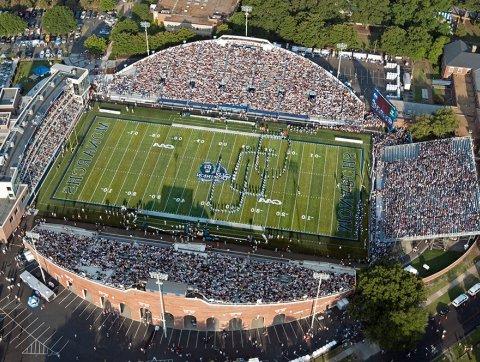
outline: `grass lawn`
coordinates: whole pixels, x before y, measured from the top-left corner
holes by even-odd
[[[424,103],[430,101],[427,99],[422,99],[422,89],[431,89],[431,81],[429,78],[429,74],[431,74],[431,68],[430,64],[426,61],[418,61],[420,62],[415,62],[412,68],[412,86],[413,90],[414,100],[416,102]]]
[[[420,278],[426,277],[435,273],[445,268],[463,254],[457,251],[445,251],[438,249],[433,249],[431,250],[427,250],[416,259],[412,261],[411,265],[418,270]],[[426,264],[431,268],[428,270],[424,269],[422,265]]]
[[[19,84],[22,90],[22,94],[26,94],[40,81],[45,77],[39,77],[34,80],[29,77],[33,74],[33,70],[38,66],[44,65],[49,67],[52,64],[47,60],[37,60],[33,61],[19,61],[14,78],[12,84]]]
[[[432,88],[433,100],[435,104],[440,104],[442,105],[445,104],[446,98],[445,88],[434,87]]]
[[[450,289],[426,307],[428,312],[433,315],[437,313],[442,307],[449,304],[459,295],[466,292],[472,286],[480,281],[479,277],[472,275],[468,275],[465,279],[461,284],[454,287]]]

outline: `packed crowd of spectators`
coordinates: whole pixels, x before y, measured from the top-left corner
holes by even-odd
[[[377,226],[385,239],[395,239],[408,237],[429,236],[454,233],[469,232],[480,230],[480,191],[478,185],[477,174],[472,149],[472,144],[470,138],[453,138],[448,139],[389,147],[384,147],[377,161],[377,171],[381,180],[381,186],[377,188],[373,196],[378,200],[381,211],[381,216],[377,222]]]
[[[186,284],[207,299],[227,303],[255,303],[260,300],[265,303],[298,300],[308,297],[315,297],[317,289],[318,281],[314,279],[312,270],[291,263],[236,256],[210,251],[203,253],[187,253],[176,251],[171,247],[141,243],[128,243],[104,238],[38,229],[39,239],[36,243],[38,252],[49,258],[59,265],[76,273],[86,273],[87,277],[115,287],[125,289],[135,286],[145,285],[151,270],[168,274],[168,280]],[[322,281],[320,296],[350,290],[355,284],[355,275],[329,273],[330,279]],[[88,274],[87,270],[96,269]]]
[[[196,42],[168,48],[138,62],[114,76],[112,81],[100,85],[100,93],[139,97],[151,100],[166,99],[183,100],[214,105],[247,105],[252,109],[273,112],[280,112],[328,119],[359,122],[364,120],[364,104],[344,85],[324,69],[307,59],[280,48],[265,49],[259,46],[229,42],[224,45],[215,40]]]
[[[54,102],[41,124],[39,125],[35,135],[25,151],[25,157],[22,163],[22,180],[30,184],[32,189],[36,187],[47,167],[58,146],[62,144],[64,140],[83,108],[82,103],[75,98],[71,92],[66,91]]]

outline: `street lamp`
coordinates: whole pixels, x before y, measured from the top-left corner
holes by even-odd
[[[161,273],[159,272],[150,272],[150,277],[156,279],[156,283],[158,286],[159,290],[160,304],[162,317],[163,327],[163,332],[165,337],[167,337],[166,327],[165,312],[164,308],[162,290],[161,288],[163,284],[163,282],[168,280],[168,274]]]
[[[148,36],[147,29],[151,26],[150,22],[146,21],[142,21],[140,24],[141,27],[145,29],[146,44],[147,48],[147,55],[149,55],[149,49]]]
[[[253,7],[248,5],[244,5],[240,7],[242,8],[241,9],[245,14],[245,35],[247,38],[248,34],[248,17],[251,13],[253,9]]]
[[[337,42],[336,47],[339,51],[342,51],[346,49],[347,48],[347,44],[345,43],[338,43]],[[341,61],[341,57],[339,53],[339,61],[337,73],[337,78],[339,78],[340,72]]]
[[[330,275],[325,273],[320,273],[314,272],[313,274],[313,278],[317,280],[318,280],[318,286],[315,300],[314,301],[313,309],[311,327],[312,332],[313,330],[313,326],[316,313],[317,301],[319,297],[320,289],[322,280],[328,280],[330,277]]]
[[[37,263],[39,264],[40,270],[42,277],[44,283],[46,284],[46,280],[44,272],[40,263],[39,255],[35,244],[36,244],[36,240],[32,237],[32,243],[33,249],[36,255],[37,259]]]

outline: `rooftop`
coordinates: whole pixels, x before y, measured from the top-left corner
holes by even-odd
[[[206,25],[211,25],[215,24],[217,19],[228,16],[233,13],[239,1],[240,0],[227,0],[223,1],[213,0],[159,0],[157,4],[156,10],[160,16],[170,21],[181,23],[186,23]]]
[[[475,70],[480,68],[480,54],[478,53],[472,52],[468,45],[464,41],[460,40],[457,40],[448,44],[444,48],[443,61],[445,66],[458,67],[467,68]]]

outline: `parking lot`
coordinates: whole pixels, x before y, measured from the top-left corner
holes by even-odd
[[[341,341],[351,336],[356,325],[352,325],[339,311],[335,310],[316,319],[314,323],[314,338],[305,337],[310,327],[310,318],[274,326],[249,330],[227,331],[199,331],[195,329],[173,329],[167,326],[166,333],[159,327],[135,321],[115,313],[106,311],[92,304],[61,286],[56,286],[57,297],[51,302],[32,309],[26,305],[28,298],[34,292],[17,278],[23,270],[27,270],[41,280],[40,270],[34,262],[24,265],[13,259],[18,252],[20,245],[16,244],[7,254],[6,260],[0,263],[0,355],[6,360],[38,360],[39,356],[59,356],[62,361],[95,359],[118,360],[160,360],[164,359],[177,360],[197,360],[200,356],[206,359],[219,360],[241,357],[258,357],[264,360],[287,360],[307,353],[324,345],[333,339]],[[47,275],[48,281],[56,282]]]

